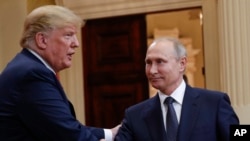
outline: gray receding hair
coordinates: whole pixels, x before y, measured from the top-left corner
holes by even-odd
[[[171,42],[173,43],[176,54],[176,56],[177,60],[182,59],[180,58],[185,57],[187,56],[187,52],[185,47],[184,46],[178,39],[171,37],[163,37],[155,39],[151,45],[150,46],[150,47],[155,45],[156,44],[160,42],[167,41]]]
[[[24,23],[24,27],[22,36],[20,42],[21,47],[26,48],[30,48],[33,43],[34,45],[34,40],[36,33],[41,32],[45,32],[45,33],[57,28],[61,28],[66,26],[69,25],[73,25],[77,27],[78,28],[83,26],[83,20],[72,11],[64,7],[56,5],[45,5],[47,6],[42,6],[35,9],[27,16]]]

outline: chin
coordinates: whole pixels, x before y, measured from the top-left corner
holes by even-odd
[[[63,65],[65,66],[61,67],[60,71],[63,70],[68,69],[66,68],[70,68],[71,65]]]
[[[69,66],[70,68],[72,64],[71,61],[70,62],[66,62],[65,65],[65,67],[69,68]]]
[[[151,84],[153,88],[157,89],[161,88],[157,85],[155,85]]]

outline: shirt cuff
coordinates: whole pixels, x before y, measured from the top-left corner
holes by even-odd
[[[113,141],[112,137],[114,137],[112,135],[112,131],[109,129],[104,129],[105,141]]]

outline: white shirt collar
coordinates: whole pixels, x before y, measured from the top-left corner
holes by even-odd
[[[55,72],[50,66],[41,56],[31,49],[27,48],[28,50],[29,51],[41,61],[45,66],[55,74],[57,74]]]
[[[177,88],[177,89],[174,90],[174,91],[170,96],[175,99],[175,101],[181,105],[182,105],[183,100],[186,87],[186,84],[183,79],[181,83]],[[164,102],[164,100],[169,96],[165,94],[160,91],[158,91],[159,96],[161,103],[161,104],[165,105],[163,104]]]

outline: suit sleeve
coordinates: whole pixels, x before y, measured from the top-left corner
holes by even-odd
[[[104,138],[105,137],[104,134],[104,130],[102,128],[88,127],[88,128],[91,132],[91,133],[95,135],[99,140]],[[76,118],[75,110],[74,109],[73,104],[69,101],[68,100],[70,109],[72,115]]]
[[[230,140],[230,125],[236,124],[235,125],[239,124],[239,120],[230,103],[230,100],[227,94],[224,94],[224,95],[221,99],[219,103],[218,110],[218,120],[217,124],[219,136],[219,140],[228,141]]]
[[[127,109],[125,112],[125,116],[122,122],[122,126],[120,127],[118,132],[115,138],[115,141],[133,141],[133,137],[132,139],[133,134],[131,128],[131,126],[129,120],[129,115]]]
[[[22,81],[20,92],[22,95],[21,100],[18,104],[18,113],[20,117],[21,121],[27,130],[31,134],[38,140],[42,140],[61,141],[98,141],[98,138],[103,138],[103,129],[87,127],[83,125],[72,115],[68,101],[62,89],[56,83],[57,80],[54,79],[54,74],[39,73],[31,73],[27,76],[26,76],[24,81]]]

